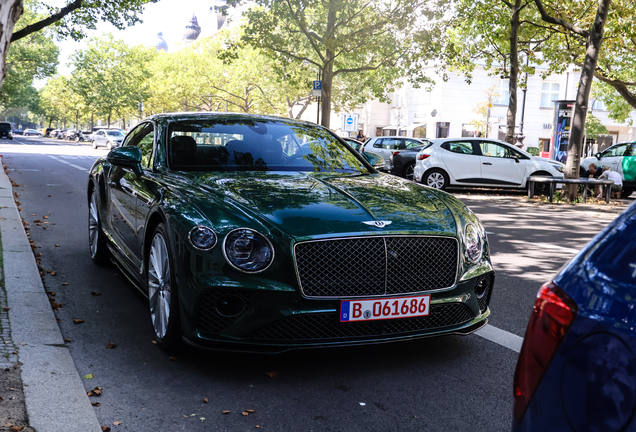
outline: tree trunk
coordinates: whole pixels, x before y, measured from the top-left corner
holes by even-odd
[[[93,129],[94,125],[94,114],[95,113],[91,112],[91,130]]]
[[[565,172],[565,178],[579,178],[580,163],[585,127],[585,123],[588,107],[589,95],[599,55],[602,42],[604,26],[608,16],[611,0],[598,0],[598,7],[594,25],[590,28],[590,32],[586,42],[586,54],[584,63],[581,71],[581,75],[575,103],[571,128]],[[566,195],[568,199],[574,200],[578,194],[578,186],[573,184],[568,186]]]
[[[330,127],[331,101],[333,77],[333,63],[335,54],[332,49],[327,48],[325,55],[325,59],[322,74],[322,106],[321,115],[322,113],[321,125],[328,128]],[[336,18],[335,1],[330,1],[329,6],[329,11],[327,21],[327,39],[333,39],[333,34],[335,30]],[[327,41],[327,46],[329,46],[329,41]]]
[[[108,116],[108,121],[107,119],[108,123],[106,124],[108,124],[108,128],[110,128],[111,121],[111,117],[112,111],[113,110],[109,109]]]
[[[521,0],[515,0],[512,10],[510,36],[510,65],[509,88],[509,101],[507,115],[507,127],[505,141],[510,144],[514,144],[514,138],[516,121],[517,107],[517,94],[519,69],[518,52],[518,35],[520,23]]]
[[[6,75],[5,65],[14,26],[22,14],[23,10],[23,5],[22,0],[2,0],[0,3],[0,87]]]

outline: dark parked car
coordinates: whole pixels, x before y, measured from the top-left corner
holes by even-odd
[[[11,123],[5,122],[0,122],[0,138],[7,138],[11,140],[13,139],[12,127]]]
[[[212,113],[183,113],[152,115],[129,132],[123,144],[95,162],[89,174],[88,188],[90,254],[98,264],[112,260],[149,299],[149,313],[159,347],[168,350],[178,349],[182,341],[195,346],[226,349],[282,351],[294,348],[388,342],[442,334],[469,334],[486,324],[490,311],[488,307],[494,281],[486,234],[478,218],[459,201],[449,194],[376,171],[360,154],[349,149],[329,130],[310,123],[275,117]]]
[[[573,258],[555,278],[540,289],[527,327],[514,378],[514,431],[632,431],[636,429],[636,356],[636,322],[634,293],[636,286],[636,204],[632,204],[627,210],[610,224]]]
[[[24,133],[25,132],[21,129],[14,129],[13,131],[13,135],[23,135]]]
[[[390,172],[395,175],[405,178],[409,180],[414,180],[414,171],[416,164],[416,157],[419,151],[431,145],[433,143],[425,139],[419,139],[421,144],[413,147],[402,149],[392,151],[390,158]]]

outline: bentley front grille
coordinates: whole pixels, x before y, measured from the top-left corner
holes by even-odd
[[[390,295],[430,291],[452,287],[455,283],[458,263],[458,242],[454,237],[384,236],[377,237],[349,238],[298,243],[295,247],[296,266],[301,290],[306,297],[354,297]]]
[[[473,319],[474,315],[466,305],[459,303],[432,305],[428,316],[390,320],[384,320],[340,323],[338,313],[317,313],[293,315],[278,321],[252,334],[249,338],[263,340],[290,341],[301,341],[332,340],[405,335],[444,329],[467,323]]]

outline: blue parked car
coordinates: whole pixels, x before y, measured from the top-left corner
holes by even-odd
[[[636,204],[632,204],[628,209],[597,236],[570,261],[552,282],[545,284],[539,291],[530,319],[516,369],[514,381],[514,394],[513,431],[572,431],[579,432],[636,430],[635,410],[636,406],[636,330]]]

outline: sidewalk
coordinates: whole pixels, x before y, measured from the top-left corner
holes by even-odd
[[[98,432],[102,430],[65,343],[45,292],[30,245],[14,200],[11,183],[4,170],[0,168],[0,236],[2,248],[2,264],[4,272],[4,284],[0,288],[0,380],[18,384],[21,377],[22,388],[0,386],[0,396],[0,419],[5,420],[10,414],[11,418],[0,424],[0,431],[20,430],[7,425],[28,426],[22,431],[53,432]],[[29,418],[14,418],[25,412],[22,403]]]

